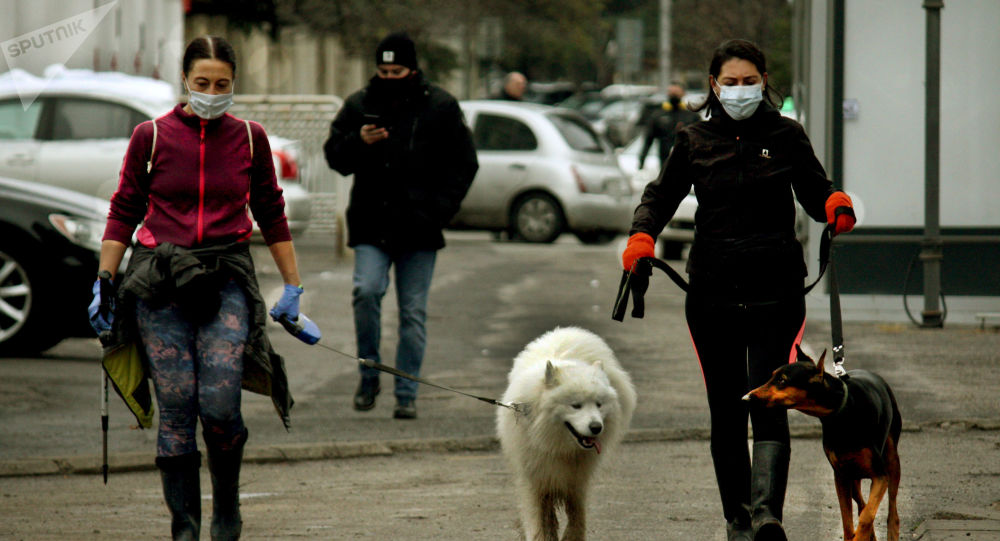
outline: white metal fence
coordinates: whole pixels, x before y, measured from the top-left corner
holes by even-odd
[[[339,216],[344,203],[338,195],[345,193],[347,180],[327,166],[323,152],[323,145],[328,136],[330,124],[343,102],[341,98],[330,95],[243,95],[237,94],[231,111],[236,116],[261,123],[268,134],[298,141],[300,152],[297,163],[303,185],[313,196],[310,223],[307,234],[342,236],[342,232],[338,230]]]

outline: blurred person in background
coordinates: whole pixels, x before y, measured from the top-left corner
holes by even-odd
[[[644,140],[638,159],[638,169],[643,169],[646,157],[654,142],[657,142],[661,167],[666,163],[667,157],[674,144],[678,131],[684,127],[702,120],[698,114],[689,110],[683,100],[685,92],[683,86],[678,83],[671,83],[667,90],[667,101],[663,102],[661,107],[650,116],[646,124],[643,135]]]
[[[292,401],[282,358],[272,348],[265,329],[267,311],[258,286],[249,246],[252,232],[250,209],[285,283],[282,296],[269,314],[297,321],[302,290],[293,244],[266,134],[261,125],[228,115],[235,85],[236,58],[232,46],[222,37],[206,36],[192,39],[183,56],[182,73],[189,100],[157,119],[136,126],[122,165],[118,189],[112,198],[99,261],[99,276],[118,285],[113,310],[102,308],[101,280],[95,281],[90,312],[92,326],[106,344],[104,364],[116,388],[144,426],[152,421],[146,378],[152,378],[160,411],[155,463],[160,470],[165,501],[170,512],[172,536],[175,540],[198,540],[201,525],[200,456],[195,433],[200,418],[212,484],[212,540],[234,540],[240,538],[242,523],[239,507],[239,474],[248,432],[241,414],[241,387],[270,396],[286,428]],[[123,277],[115,275],[137,226],[137,240]]]
[[[748,391],[767,382],[777,367],[793,360],[805,326],[804,279],[807,273],[802,247],[794,233],[795,197],[810,217],[833,227],[836,235],[849,231],[855,226],[851,200],[843,191],[835,191],[800,124],[780,115],[769,95],[765,56],[755,44],[745,40],[729,40],[716,48],[707,74],[710,91],[702,109],[708,108],[709,119],[686,126],[677,132],[675,143],[657,179],[648,185],[635,212],[622,264],[631,271],[640,257],[654,257],[654,241],[693,186],[698,201],[695,238],[687,264],[690,286],[686,299],[686,316],[697,359],[702,369],[711,417],[711,450],[729,541],[787,541],[781,520],[790,458],[787,410],[741,400]],[[752,462],[747,443],[748,415],[753,427]]]
[[[527,86],[527,79],[522,73],[514,71],[507,74],[504,79],[500,93],[497,99],[509,101],[523,101]]]
[[[429,83],[418,68],[415,44],[405,33],[392,33],[382,40],[375,53],[376,73],[365,88],[349,96],[333,122],[324,149],[329,166],[344,175],[355,175],[347,211],[348,245],[354,249],[355,261],[352,292],[358,357],[380,362],[381,302],[388,288],[390,269],[394,267],[399,316],[399,329],[395,368],[419,377],[426,345],[426,308],[437,251],[445,246],[442,230],[457,212],[479,166],[469,130],[455,98],[442,89]],[[352,403],[357,411],[371,410],[381,389],[378,370],[361,366],[359,384]],[[417,383],[397,376],[394,381],[396,404],[392,417],[399,419],[416,419]]]

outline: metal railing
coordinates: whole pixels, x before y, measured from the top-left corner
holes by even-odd
[[[341,98],[330,95],[243,95],[237,94],[231,111],[235,116],[255,121],[263,125],[268,134],[298,141],[299,154],[297,160],[302,185],[313,195],[310,222],[307,234],[340,235],[338,230],[340,202],[337,195],[342,192],[346,179],[328,167],[323,152],[323,145],[328,136],[330,124],[344,102]]]

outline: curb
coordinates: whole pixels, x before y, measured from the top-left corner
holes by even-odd
[[[371,441],[302,443],[263,446],[259,447],[249,446],[245,449],[244,463],[269,463],[326,460],[381,456],[409,453],[441,453],[497,451],[500,447],[496,436],[472,436],[463,438],[444,438]],[[99,457],[95,455],[0,460],[0,478],[25,476],[90,474],[99,475],[102,470]],[[675,429],[663,428],[659,429],[634,429],[629,431],[623,440],[625,444],[686,441],[709,441],[710,428],[687,428]],[[982,430],[987,431],[1000,430],[1000,420],[975,420],[932,421],[918,425],[904,423],[902,432],[918,432],[934,429],[954,431]],[[109,471],[113,473],[155,470],[154,454],[150,452],[113,453],[109,458]],[[821,426],[792,425],[790,429],[792,439],[819,439],[822,435]]]

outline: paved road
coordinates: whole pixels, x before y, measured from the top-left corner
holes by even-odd
[[[549,247],[491,242],[486,234],[449,234],[449,248],[440,253],[430,305],[429,342],[424,377],[488,397],[502,394],[511,359],[528,341],[557,325],[582,325],[604,336],[635,379],[640,398],[630,442],[608,464],[592,497],[590,530],[594,539],[722,539],[718,505],[705,439],[708,420],[701,380],[683,320],[683,295],[664,277],[656,276],[647,297],[647,318],[617,323],[608,317],[619,277],[616,259],[620,245],[584,246],[569,238]],[[516,519],[509,476],[493,442],[493,407],[431,387],[421,389],[418,421],[392,421],[389,377],[376,410],[360,414],[349,407],[357,376],[353,362],[321,349],[302,345],[275,326],[272,337],[287,361],[295,403],[292,431],[285,433],[267,399],[244,392],[244,414],[251,432],[244,492],[248,539],[513,539]],[[0,477],[0,539],[148,538],[166,531],[166,517],[154,471],[114,472],[108,488],[93,476],[68,473],[94,467],[99,450],[97,344],[92,340],[69,340],[38,359],[0,359],[0,468],[6,473],[65,473],[51,476]],[[894,386],[907,429],[900,444],[904,475],[900,509],[906,533],[932,518],[1000,518],[1000,333],[959,326],[929,331],[902,324],[846,323],[849,365],[878,371]],[[816,420],[794,413],[790,417],[795,434],[787,516],[794,539],[837,538],[839,518],[829,470],[818,444]],[[324,344],[353,353],[353,325],[349,311],[350,265],[322,241],[307,239],[298,244],[306,287],[302,309],[324,329]],[[112,401],[111,462],[119,469],[146,469],[151,464],[156,432],[129,429],[134,422],[117,401]],[[280,293],[280,280],[262,247],[257,259],[261,284],[273,301]],[[384,358],[392,359],[395,336],[394,296],[391,290],[385,304]],[[830,346],[827,323],[808,323],[805,342],[816,352]]]

